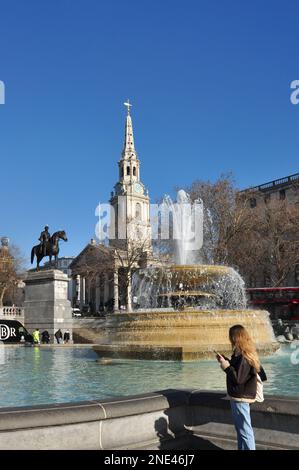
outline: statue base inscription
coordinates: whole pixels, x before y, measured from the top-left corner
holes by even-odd
[[[71,302],[67,299],[68,287],[68,276],[61,271],[56,269],[38,271],[28,271],[25,281],[25,327],[31,332],[37,328],[42,332],[46,330],[49,332],[51,343],[57,343],[55,336],[56,331],[60,329],[63,336],[67,329],[70,333],[70,338],[72,341],[72,315]]]

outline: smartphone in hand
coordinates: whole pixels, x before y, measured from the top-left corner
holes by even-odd
[[[218,351],[214,350],[213,350],[216,355],[216,357],[218,361],[219,362],[222,357],[222,356]]]

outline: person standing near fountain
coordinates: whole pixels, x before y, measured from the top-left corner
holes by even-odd
[[[220,363],[221,368],[226,374],[227,391],[230,401],[234,424],[237,432],[238,450],[255,450],[255,441],[253,429],[251,424],[250,409],[250,404],[255,402],[257,397],[257,392],[258,374],[262,381],[267,380],[266,374],[261,365],[254,343],[246,329],[241,325],[235,325],[229,329],[229,338],[232,346],[233,354],[230,361],[224,356],[217,354],[217,359]]]

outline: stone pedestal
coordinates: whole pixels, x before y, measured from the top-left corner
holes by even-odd
[[[41,333],[45,330],[49,332],[51,339],[51,343],[57,342],[53,334],[59,329],[64,333],[68,328],[72,341],[72,313],[71,304],[68,298],[68,276],[59,270],[51,269],[50,270],[32,271],[28,271],[25,281],[25,300],[24,304],[25,312],[25,326],[31,333],[35,328],[39,328]]]

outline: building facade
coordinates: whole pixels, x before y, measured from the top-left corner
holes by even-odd
[[[266,206],[270,201],[281,201],[285,200],[289,203],[299,205],[299,173],[291,175],[278,179],[253,187],[248,188],[240,192],[240,194],[253,193],[249,199],[249,204],[252,209],[262,206]]]
[[[255,274],[246,280],[249,302],[253,305],[270,311],[272,318],[279,318],[292,319],[299,318],[299,262],[290,271],[278,288],[271,285],[271,280],[267,272],[263,272],[258,265]],[[254,210],[265,210],[270,203],[281,201],[298,209],[298,218],[299,216],[299,172],[279,179],[268,182],[258,186],[241,191],[241,194],[245,194],[248,198],[248,203],[254,214]],[[295,236],[299,244],[299,233]]]
[[[254,187],[248,188],[239,193],[247,196],[248,203],[254,214],[254,210],[266,210],[269,204],[281,201],[298,209],[298,217],[299,215],[299,172],[285,177],[262,184]],[[268,288],[272,287],[270,279],[267,272],[263,272],[257,269],[255,275],[246,280],[246,283],[249,288]],[[281,287],[299,286],[299,263],[290,272],[281,284]]]
[[[130,110],[130,102],[124,104],[128,107],[125,125],[125,133],[123,150],[118,165],[118,180],[111,193],[110,204],[110,215],[109,238],[108,244],[100,243],[93,239],[72,262],[70,267],[75,285],[75,295],[73,299],[73,306],[79,307],[83,312],[94,314],[109,311],[118,311],[123,309],[132,310],[131,289],[131,280],[134,270],[153,264],[150,217],[150,199],[147,190],[142,182],[140,174],[140,162],[135,148],[132,121]]]

